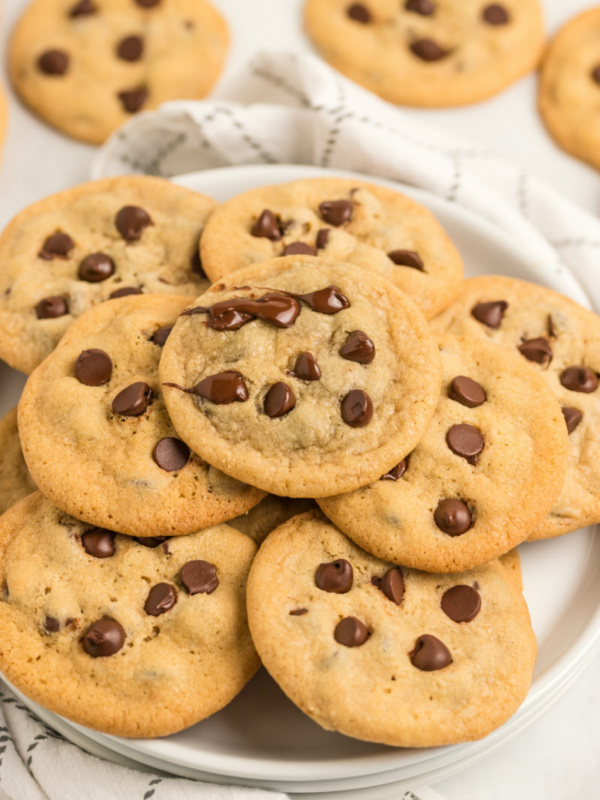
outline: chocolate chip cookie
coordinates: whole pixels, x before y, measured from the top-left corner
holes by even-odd
[[[74,322],[55,350],[28,378],[19,406],[19,426],[24,455],[38,488],[62,510],[92,524],[140,537],[186,534],[228,520],[252,508],[264,497],[264,493],[227,476],[202,461],[177,435],[166,410],[157,370],[162,349],[179,314],[188,306],[189,298],[156,295],[124,297],[92,308]]]
[[[600,441],[598,437],[600,422],[600,317],[569,299],[545,287],[501,276],[487,276],[467,280],[460,299],[433,321],[433,327],[460,335],[487,340],[520,355],[550,386],[561,407],[569,437],[568,469],[562,492],[546,517],[538,523],[529,538],[536,539],[549,538],[600,521]]]
[[[140,541],[87,525],[59,511],[37,492],[11,508],[0,520],[0,670],[19,690],[43,706],[75,722],[111,734],[138,738],[168,735],[198,722],[230,703],[260,665],[248,631],[245,601],[246,579],[257,547],[248,537],[224,524],[186,536],[159,542]]]
[[[9,57],[10,77],[15,88],[27,105],[42,118],[68,135],[98,145],[137,112],[156,108],[166,101],[181,98],[198,99],[207,95],[220,74],[228,47],[228,28],[220,15],[206,0],[33,0],[27,6],[12,35]]]
[[[531,681],[536,654],[536,643],[526,604],[512,573],[497,561],[475,570],[449,575],[426,574],[379,560],[357,547],[317,512],[308,512],[289,521],[272,533],[263,544],[251,568],[247,591],[250,629],[263,664],[291,700],[321,726],[360,739],[405,747],[437,746],[482,738],[507,720],[523,701]]]
[[[504,0],[500,3],[491,3],[487,0],[364,0],[360,2],[345,0],[306,0],[305,21],[307,32],[325,59],[348,77],[391,102],[406,105],[439,107],[463,105],[481,101],[501,91],[536,67],[542,52],[544,37],[542,11],[539,0]]]
[[[408,456],[372,484],[349,494],[318,500],[325,514],[360,546],[388,561],[432,572],[454,572],[472,568],[497,557],[519,544],[554,505],[566,477],[568,441],[561,409],[544,380],[516,355],[476,338],[460,340],[448,335],[440,339],[443,374],[442,389],[435,415],[420,442]]]
[[[36,490],[36,486],[31,477],[23,457],[17,426],[17,408],[8,412],[0,421],[0,449],[2,456],[0,463],[0,514],[2,514],[19,500]]]
[[[206,460],[225,473],[281,496],[316,498],[358,488],[392,468],[416,445],[433,413],[439,392],[440,364],[436,343],[417,305],[382,277],[351,265],[307,256],[287,256],[237,271],[215,284],[180,316],[164,348],[160,366],[160,378],[168,410],[179,436]]]
[[[198,242],[205,223],[216,204],[208,197],[177,186],[163,179],[141,176],[128,176],[87,183],[44,199],[28,207],[17,215],[0,236],[0,356],[16,369],[29,373],[51,352],[72,321],[90,307],[103,301],[128,294],[151,293],[196,296],[210,285],[201,267],[198,254]]]
[[[207,224],[201,243],[202,262],[208,276],[214,281],[239,268],[283,255],[309,254],[355,264],[385,277],[410,296],[428,318],[442,310],[458,295],[462,284],[463,267],[460,255],[434,216],[420,204],[397,192],[371,183],[339,178],[319,178],[253,189],[231,199],[216,211]]]
[[[538,108],[548,130],[558,145],[572,155],[600,169],[600,55],[598,51],[598,39],[600,35],[600,8],[596,7],[576,16],[559,31],[546,51],[541,70],[538,97]]]

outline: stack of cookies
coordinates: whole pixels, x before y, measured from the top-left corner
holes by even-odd
[[[505,722],[525,698],[533,673],[537,647],[521,585],[517,544],[554,536],[600,520],[600,482],[597,478],[600,350],[600,319],[552,290],[499,276],[463,280],[462,259],[430,212],[392,190],[354,180],[320,179],[251,190],[218,207],[212,200],[154,178],[128,177],[84,185],[28,208],[0,235],[0,352],[8,362],[30,374],[18,409],[2,421],[8,459],[0,481],[0,670],[30,698],[78,723],[121,736],[164,736],[200,721],[231,702],[262,663],[291,700],[321,726],[358,738],[398,746],[432,746],[478,739]]]

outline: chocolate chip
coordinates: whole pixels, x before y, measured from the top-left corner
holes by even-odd
[[[119,92],[117,96],[121,102],[124,110],[129,113],[135,113],[140,110],[147,100],[148,94],[148,90],[144,87],[140,87],[136,89]]]
[[[316,245],[317,249],[323,249],[327,246],[330,236],[330,229],[324,228],[318,231],[316,239]]]
[[[397,481],[403,476],[406,471],[408,464],[407,458],[405,458],[391,470],[380,478],[380,480],[388,480]]]
[[[276,418],[281,417],[287,414],[295,407],[296,401],[295,395],[291,388],[283,382],[280,381],[271,386],[264,399],[264,410],[267,415],[272,418]]]
[[[441,607],[445,614],[451,619],[456,622],[470,622],[476,617],[480,610],[481,606],[481,598],[478,591],[474,588],[468,585],[456,585],[445,592],[442,597],[441,603]]]
[[[600,65],[598,65],[592,69],[591,73],[591,77],[594,81],[596,84],[600,85]]]
[[[153,224],[152,220],[145,210],[136,206],[125,206],[119,210],[115,218],[115,225],[124,240],[129,242],[139,240],[144,230]]]
[[[485,391],[479,383],[468,377],[464,376],[457,376],[452,381],[450,385],[448,394],[449,398],[457,402],[466,407],[473,408],[480,406],[488,399]]]
[[[177,590],[173,585],[166,583],[159,583],[152,587],[145,602],[144,607],[146,614],[156,617],[168,611],[173,608],[177,601]]]
[[[115,290],[109,294],[109,299],[116,299],[127,296],[136,295],[140,295],[143,293],[141,289],[136,287],[124,287],[119,289]]]
[[[518,349],[527,360],[544,365],[548,365],[551,361],[553,357],[553,352],[547,339],[542,337],[529,340],[524,340]]]
[[[312,310],[318,313],[329,314],[335,314],[347,308],[351,305],[349,300],[343,294],[340,289],[334,286],[328,286],[323,289],[296,296],[297,299],[307,303]]]
[[[79,16],[85,16],[95,14],[98,10],[97,6],[90,0],[81,0],[77,3],[70,9],[69,15],[71,18],[75,18]]]
[[[145,8],[151,8],[156,6],[162,1],[160,0],[135,0],[135,1],[140,7]]]
[[[373,414],[373,404],[368,394],[362,390],[351,390],[343,399],[341,403],[341,416],[345,423],[352,427],[361,427],[365,426],[371,421]]]
[[[338,227],[351,219],[353,212],[354,205],[352,201],[346,200],[341,200],[337,201],[324,201],[319,206],[319,211],[324,221],[329,224]]]
[[[168,537],[134,537],[135,541],[144,546],[148,548],[155,548],[164,543],[170,538]]]
[[[433,40],[429,39],[421,39],[411,43],[410,48],[414,55],[426,62],[434,62],[442,59],[448,55],[449,50],[441,46]]]
[[[107,657],[116,653],[122,648],[125,641],[125,634],[124,630],[120,624],[113,619],[104,618],[91,624],[84,634],[82,641],[83,647],[86,653],[94,658],[101,657]]]
[[[450,653],[446,646],[438,639],[434,636],[425,633],[417,638],[413,651],[409,654],[411,662],[414,666],[423,671],[434,671],[444,668],[452,663],[452,658]]]
[[[215,591],[219,584],[215,565],[202,560],[193,560],[185,564],[181,570],[180,577],[183,584],[191,596],[200,593],[210,594]]]
[[[300,608],[292,610],[291,610],[288,615],[296,616],[300,616],[305,614],[308,613],[308,609],[304,608]]]
[[[272,211],[265,209],[260,215],[251,230],[251,235],[258,238],[266,238],[272,241],[279,241],[281,238],[281,232],[277,218]]]
[[[68,304],[64,297],[46,297],[39,301],[35,307],[36,315],[38,319],[49,319],[61,317],[69,313]]]
[[[204,398],[215,404],[228,404],[235,401],[244,402],[248,400],[249,395],[245,383],[241,374],[236,371],[226,371],[206,378],[199,382],[191,391],[191,392]]]
[[[45,616],[44,627],[47,633],[54,633],[60,631],[60,624],[59,620],[55,618],[50,616]]]
[[[405,4],[405,9],[423,16],[429,16],[433,14],[435,10],[435,6],[432,0],[408,0]]]
[[[78,277],[82,280],[94,283],[103,281],[112,276],[115,270],[115,266],[113,260],[107,255],[103,253],[94,253],[83,259],[79,266],[78,273]]]
[[[413,268],[424,272],[424,263],[419,255],[416,251],[404,250],[401,249],[392,251],[387,254],[394,264]]]
[[[203,279],[208,279],[208,278],[202,266],[200,255],[198,248],[196,248],[193,253],[191,259],[191,268],[193,272]]]
[[[69,66],[70,58],[66,52],[56,49],[45,51],[40,55],[37,62],[40,70],[47,75],[52,76],[63,76],[67,71]]]
[[[361,621],[354,617],[346,617],[339,622],[335,628],[334,637],[338,643],[347,647],[352,647],[359,646],[365,643],[369,636],[369,632],[367,628]]]
[[[184,442],[177,438],[171,437],[162,438],[156,445],[153,454],[153,458],[156,464],[162,469],[166,471],[172,472],[180,470],[188,463],[190,455],[190,449]]]
[[[317,362],[310,352],[303,352],[298,355],[296,360],[292,375],[300,380],[311,381],[319,380],[321,376],[321,372]]]
[[[348,7],[346,11],[348,17],[356,21],[367,25],[372,19],[369,9],[361,3],[354,3]]]
[[[45,240],[43,247],[38,256],[45,260],[52,260],[57,257],[60,258],[68,258],[70,251],[76,246],[73,240],[68,234],[58,231]]]
[[[111,378],[113,366],[110,356],[104,351],[100,349],[89,349],[81,352],[76,361],[74,369],[75,375],[82,384],[89,386],[100,386],[106,384]]]
[[[94,528],[81,535],[81,542],[86,552],[93,557],[101,559],[112,557],[115,552],[115,533],[101,528]]]
[[[267,293],[256,300],[243,297],[234,297],[228,300],[218,302],[209,307],[200,306],[182,311],[182,317],[198,313],[208,313],[209,317],[206,323],[208,327],[220,331],[226,331],[237,330],[255,319],[261,319],[274,326],[284,328],[293,325],[300,311],[299,301],[292,296],[275,291]]]
[[[286,246],[283,251],[282,256],[299,255],[308,255],[312,256],[316,255],[315,248],[305,243],[301,242],[293,242]]]
[[[560,382],[566,388],[572,391],[587,393],[591,393],[595,391],[598,385],[598,375],[588,367],[577,367],[573,366],[565,369],[560,376]]]
[[[568,433],[571,434],[576,429],[583,419],[583,412],[573,407],[562,407],[562,411],[567,428]]]
[[[112,402],[112,409],[115,414],[126,416],[139,416],[145,413],[152,398],[152,389],[144,382],[135,382],[118,393]]]
[[[397,605],[401,604],[404,594],[405,588],[402,573],[399,567],[393,567],[385,573],[379,584],[380,589],[386,597]]]
[[[346,341],[339,351],[340,357],[365,365],[372,363],[375,357],[375,346],[371,339],[362,331],[353,331],[348,336]]]
[[[437,526],[445,533],[451,536],[457,536],[463,534],[468,531],[472,524],[471,512],[465,503],[459,500],[453,499],[443,499],[439,502],[434,514],[434,519]]]
[[[140,59],[143,53],[144,47],[143,39],[139,36],[132,35],[124,38],[119,43],[117,47],[117,56],[121,59],[130,62],[134,62]]]
[[[162,326],[161,328],[157,329],[151,338],[151,341],[159,347],[163,347],[166,341],[172,330],[173,326]]]
[[[511,20],[508,12],[505,7],[499,4],[491,4],[484,8],[482,15],[483,19],[490,25],[505,25]]]
[[[475,465],[478,463],[478,457],[484,448],[485,444],[484,438],[480,430],[473,426],[468,424],[456,424],[449,429],[446,436],[446,440],[449,447],[455,454],[466,459],[470,464]]]
[[[325,592],[341,594],[348,592],[352,588],[353,582],[353,569],[350,563],[344,559],[338,559],[334,561],[320,564],[315,573],[315,583],[318,588]]]
[[[472,316],[480,322],[493,329],[496,329],[500,327],[504,314],[508,307],[508,302],[504,301],[493,301],[476,304],[472,309]]]

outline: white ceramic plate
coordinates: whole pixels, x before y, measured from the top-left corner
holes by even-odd
[[[401,788],[408,779],[421,783],[441,779],[482,757],[530,723],[564,691],[600,641],[600,541],[589,528],[554,540],[521,546],[525,592],[540,647],[532,688],[520,711],[500,729],[479,742],[423,750],[386,748],[323,731],[293,706],[263,671],[231,705],[211,718],[174,736],[152,740],[127,740],[96,733],[60,719],[60,731],[70,738],[167,772],[222,782],[233,782],[313,795],[340,791],[344,797],[368,800]],[[576,279],[565,269],[549,272],[533,261],[495,226],[448,202],[405,185],[399,188],[431,209],[458,246],[465,262],[467,274],[505,274],[544,284],[590,306]],[[244,190],[258,186],[323,175],[364,176],[309,167],[279,165],[220,169],[184,176],[177,182],[223,201]],[[0,375],[5,385],[0,410],[6,410],[15,403],[24,379],[7,368]],[[397,184],[370,177],[366,179],[399,189]]]

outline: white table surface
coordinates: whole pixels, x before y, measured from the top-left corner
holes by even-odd
[[[441,782],[433,788],[449,800],[600,800],[600,653],[565,695],[542,718],[490,756],[459,775]],[[532,75],[487,103],[456,110],[409,110],[417,118],[487,146],[543,178],[594,214],[600,210],[600,183],[598,173],[560,151],[547,135],[535,110],[536,81]],[[4,225],[18,210],[41,197],[87,180],[94,148],[77,143],[51,130],[25,110],[11,93],[9,130],[0,173],[0,227]],[[241,68],[248,57],[259,48],[286,49],[310,49],[300,29],[301,0],[212,0],[228,17],[233,35],[233,45],[227,68],[215,94],[222,94],[228,77]],[[583,0],[543,0],[550,33],[573,14],[594,4]],[[5,63],[8,34],[26,0],[4,0],[0,25],[0,56]]]

